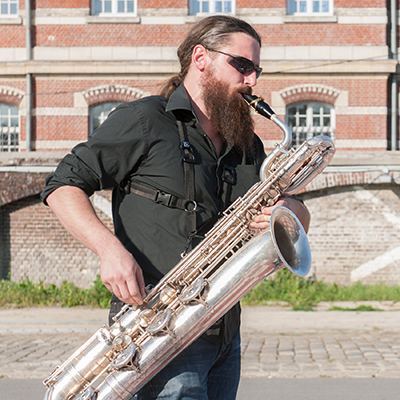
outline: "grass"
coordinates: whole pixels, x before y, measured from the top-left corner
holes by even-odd
[[[98,276],[93,286],[89,289],[81,289],[72,284],[65,281],[58,287],[52,284],[45,284],[42,280],[38,285],[29,280],[25,280],[19,283],[12,282],[7,280],[0,281],[0,307],[22,307],[45,306],[60,306],[64,307],[85,306],[108,308],[110,303],[111,294],[105,287]]]
[[[280,301],[287,302],[292,306],[293,310],[312,310],[319,302],[348,301],[400,301],[400,285],[390,286],[384,284],[364,285],[358,282],[349,286],[340,286],[336,284],[331,284],[319,281],[308,280],[304,278],[300,278],[290,273],[286,268],[277,272],[273,277],[260,283],[242,299],[242,304],[249,305],[264,305],[272,301]],[[358,311],[366,311],[365,307],[361,307]]]
[[[273,279],[267,279],[257,285],[241,300],[243,305],[264,305],[271,302],[286,302],[290,304],[293,310],[312,310],[319,302],[348,301],[400,301],[400,285],[388,286],[383,284],[367,285],[356,283],[350,286],[340,286],[336,284],[330,284],[320,281],[314,281],[292,275],[286,268],[274,274]],[[0,307],[60,306],[65,307],[84,306],[108,308],[112,294],[105,287],[98,276],[91,289],[81,289],[72,284],[65,281],[60,287],[42,282],[36,284],[29,280],[17,283],[6,280],[0,281]],[[362,306],[355,309],[348,309],[335,307],[331,309],[346,311],[380,311],[369,306]]]

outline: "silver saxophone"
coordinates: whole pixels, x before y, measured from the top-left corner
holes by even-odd
[[[277,207],[271,215],[270,228],[264,231],[249,229],[249,222],[264,207],[274,205],[282,194],[291,195],[300,191],[326,167],[334,155],[335,149],[331,138],[317,135],[296,149],[289,149],[291,142],[291,130],[260,97],[244,94],[243,98],[254,110],[274,122],[284,133],[284,138],[264,161],[260,170],[260,181],[252,186],[244,196],[239,198],[225,210],[222,217],[206,235],[202,242],[180,261],[146,296],[142,306],[125,305],[114,318],[112,326],[104,325],[66,361],[55,369],[43,383],[48,387],[44,400],[115,400],[128,399],[179,353],[188,346],[232,307],[259,282],[271,274],[285,267],[298,276],[305,276],[309,271],[311,264],[311,255],[306,233],[296,216],[285,207]]]

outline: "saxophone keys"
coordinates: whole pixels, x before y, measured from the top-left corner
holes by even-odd
[[[110,366],[115,369],[118,369],[127,366],[133,362],[133,359],[136,353],[137,349],[136,345],[134,343],[130,343],[130,344],[126,349],[121,352],[110,362]]]
[[[176,298],[177,297],[177,293],[175,289],[170,286],[167,286],[160,292],[159,299],[164,305],[168,305],[172,303]]]
[[[90,387],[86,389],[84,393],[79,396],[76,400],[94,400],[97,398],[97,394],[96,393],[92,388],[93,387]]]
[[[112,345],[114,350],[117,351],[121,351],[129,346],[132,342],[132,338],[129,336],[125,334],[118,334],[114,339]]]
[[[246,220],[250,222],[251,222],[255,215],[256,216],[258,214],[258,210],[254,208],[250,208],[252,209],[247,210],[246,215]]]
[[[196,279],[192,285],[184,289],[178,298],[181,303],[186,304],[193,301],[203,304],[206,307],[208,307],[208,303],[203,299],[201,293],[206,284],[206,282],[201,276]]]
[[[170,309],[168,308],[164,310],[163,310],[156,314],[156,315],[153,319],[149,325],[146,330],[150,335],[154,335],[162,331],[164,331],[170,335],[170,336],[175,337],[174,333],[169,329],[169,323],[171,319],[172,314]]]
[[[142,328],[146,328],[150,323],[155,316],[157,314],[151,309],[145,309],[136,317],[135,322],[139,324]]]

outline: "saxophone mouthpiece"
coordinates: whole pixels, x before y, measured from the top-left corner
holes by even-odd
[[[256,112],[269,119],[274,115],[275,115],[275,113],[271,108],[263,99],[261,96],[257,97],[257,96],[244,93],[242,93],[242,96],[248,105],[253,108]]]

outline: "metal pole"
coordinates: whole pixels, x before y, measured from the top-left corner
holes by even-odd
[[[398,150],[398,90],[397,67],[396,70],[391,76],[391,144],[390,149],[393,151]],[[397,27],[398,23],[397,10],[397,0],[390,0],[390,42],[389,57],[392,59],[397,60],[398,56],[398,43]]]
[[[32,76],[29,72],[26,75],[26,151],[32,151],[32,144],[31,135],[32,127],[31,129],[32,111],[32,101],[31,97],[32,89]],[[31,7],[30,0],[25,0],[26,16],[26,60],[29,61],[32,59],[31,32]]]

